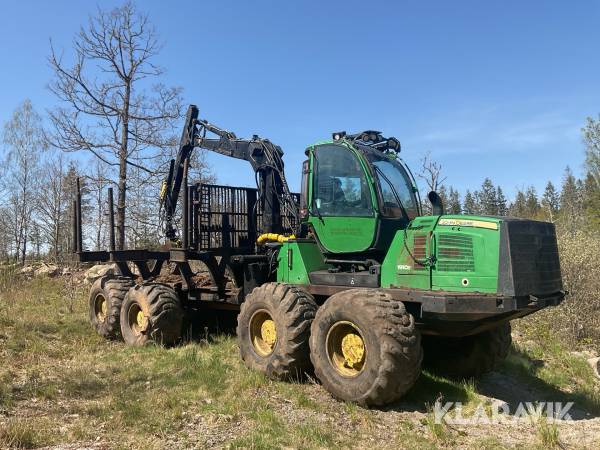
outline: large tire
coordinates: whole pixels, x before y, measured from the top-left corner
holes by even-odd
[[[122,304],[127,293],[133,285],[133,281],[130,279],[111,276],[105,276],[96,280],[92,286],[89,296],[89,319],[91,324],[98,334],[108,339],[121,339],[120,320],[120,313]]]
[[[175,344],[181,337],[184,314],[180,300],[175,291],[169,286],[156,283],[147,283],[141,285],[137,285],[129,290],[122,305],[120,322],[122,335],[127,344],[135,346],[141,346],[152,342],[161,345],[169,346]]]
[[[318,307],[311,295],[296,287],[278,283],[266,283],[254,289],[245,299],[238,316],[237,336],[241,357],[247,367],[261,372],[273,379],[302,379],[311,369],[308,343],[311,323]]]
[[[416,328],[413,316],[406,311],[403,303],[392,299],[389,295],[374,289],[353,289],[340,292],[330,297],[318,311],[312,326],[310,341],[311,357],[316,376],[327,390],[336,398],[357,403],[364,406],[382,405],[398,400],[413,386],[421,372],[422,351],[419,332]]]
[[[508,321],[496,327],[474,335],[458,338],[448,337],[428,336],[424,339],[425,355],[425,363],[426,367],[439,374],[456,378],[466,378],[479,377],[484,374],[493,371],[508,355],[512,341],[511,336],[511,327]]]

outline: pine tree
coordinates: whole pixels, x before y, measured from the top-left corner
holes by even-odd
[[[596,182],[595,178],[591,172],[588,172],[583,184],[582,195],[582,207],[585,213],[586,219],[586,224],[590,229],[600,230],[600,188]]]
[[[559,213],[560,219],[564,226],[572,230],[581,224],[582,208],[580,194],[579,190],[577,186],[577,181],[569,167],[567,167],[565,171],[560,198],[560,211]]]
[[[514,202],[510,205],[509,211],[511,216],[521,218],[527,218],[527,213],[526,200],[525,193],[520,189],[518,189]]]
[[[507,199],[506,199],[500,186],[498,186],[497,189],[496,193],[497,209],[497,215],[502,216],[506,216],[508,213]]]
[[[461,214],[462,210],[459,193],[451,187],[448,195],[449,201],[447,210],[449,214]]]
[[[440,197],[445,208],[446,208],[449,202],[448,201],[448,192],[445,186],[443,185],[441,186],[440,186],[438,190],[438,194]]]
[[[474,196],[468,189],[466,192],[464,201],[463,206],[463,212],[466,214],[471,215],[476,214],[478,213],[478,209],[476,201]]]
[[[560,205],[560,198],[552,182],[549,181],[546,186],[541,202],[542,209],[545,215],[545,219],[551,222],[555,222]]]
[[[489,178],[486,178],[482,185],[481,190],[478,194],[479,205],[482,214],[487,215],[498,215],[498,204],[497,199],[496,190],[492,182]]]
[[[540,210],[540,206],[535,188],[531,186],[527,188],[526,194],[526,218],[534,219],[538,217]]]

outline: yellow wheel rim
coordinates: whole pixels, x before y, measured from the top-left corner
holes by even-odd
[[[252,315],[249,328],[250,334],[250,339],[257,354],[264,357],[271,354],[277,342],[277,332],[274,320],[272,318],[268,312],[264,310],[259,310]]]
[[[137,303],[133,303],[129,308],[127,315],[129,327],[135,334],[139,335],[147,331],[148,325],[148,319],[141,308]]]
[[[94,303],[94,307],[95,315],[99,323],[100,322],[104,322],[106,318],[108,310],[108,304],[106,298],[102,294],[98,294],[95,299]]]
[[[138,327],[142,328],[145,324],[146,319],[142,311],[139,311],[136,316],[136,322]]]
[[[367,353],[364,339],[360,330],[353,322],[341,321],[334,324],[330,329],[327,335],[326,344],[328,357],[332,365],[342,376],[349,377],[354,377],[361,373],[364,368]]]

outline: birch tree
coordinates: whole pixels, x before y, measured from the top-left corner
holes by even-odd
[[[2,180],[7,198],[7,206],[6,211],[9,217],[10,227],[14,244],[15,260],[21,259],[21,264],[25,261],[35,206],[35,201],[39,180],[39,163],[40,155],[46,148],[43,133],[41,118],[34,109],[30,100],[25,100],[13,113],[12,118],[4,125],[3,142],[8,147],[5,161],[6,173]]]

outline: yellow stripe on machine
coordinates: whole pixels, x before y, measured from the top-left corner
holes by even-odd
[[[489,222],[480,220],[462,219],[455,219],[445,218],[439,220],[438,225],[447,226],[469,227],[473,227],[497,230],[499,225],[495,222]]]

